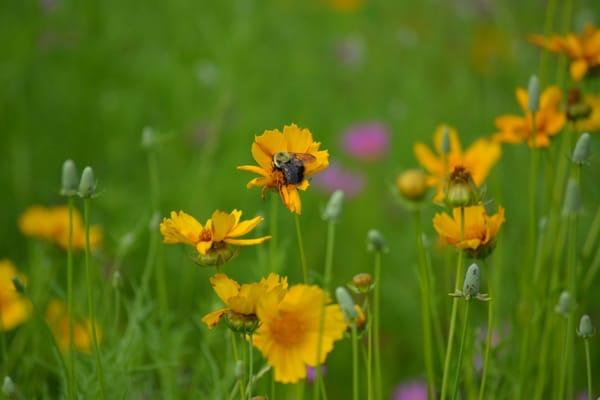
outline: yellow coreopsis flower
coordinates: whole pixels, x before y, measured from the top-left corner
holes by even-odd
[[[18,223],[20,230],[24,235],[52,242],[66,250],[68,244],[69,224],[69,210],[67,206],[42,207],[38,205],[34,205],[25,210],[21,216]],[[72,244],[74,249],[81,249],[85,248],[85,231],[81,215],[77,209],[73,209],[72,220]],[[90,226],[90,246],[95,249],[101,244],[102,238],[102,230],[97,226]]]
[[[252,155],[259,166],[250,165],[238,166],[238,170],[252,172],[262,176],[253,179],[247,184],[247,188],[262,187],[262,193],[269,189],[278,191],[283,202],[290,211],[301,214],[301,202],[298,190],[306,190],[309,186],[308,177],[321,171],[329,166],[329,155],[327,150],[319,150],[320,143],[314,141],[311,132],[307,129],[301,129],[293,123],[283,128],[283,132],[276,129],[265,131],[262,135],[256,136],[251,148]]]
[[[548,38],[540,35],[531,35],[529,41],[552,52],[563,53],[567,55],[571,61],[569,69],[572,78],[576,81],[582,80],[587,73],[592,69],[600,67],[600,30],[592,24],[588,24],[580,34],[570,33],[565,36],[553,35]]]
[[[160,226],[160,231],[164,238],[164,243],[172,244],[181,243],[194,246],[200,255],[207,256],[227,249],[227,245],[246,246],[260,244],[271,238],[271,235],[252,239],[238,239],[248,233],[264,220],[260,216],[240,222],[242,211],[235,209],[230,213],[219,211],[213,212],[212,217],[203,225],[193,217],[182,211],[172,212],[170,218],[164,218]]]
[[[464,208],[463,232],[461,236],[461,213],[460,208],[453,208],[451,217],[445,213],[437,213],[433,219],[433,224],[435,229],[443,242],[450,244],[460,249],[465,250],[476,256],[480,256],[484,257],[488,255],[494,244],[494,240],[505,220],[505,216],[504,208],[500,207],[497,214],[490,216],[487,213],[483,205],[477,205]]]
[[[499,131],[493,135],[493,139],[499,142],[512,143],[519,143],[527,141],[530,147],[547,147],[550,143],[550,138],[560,132],[564,125],[566,120],[565,113],[560,110],[560,106],[562,95],[561,91],[557,86],[552,86],[543,91],[540,98],[539,109],[535,114],[535,137],[532,137],[533,124],[532,123],[532,115],[528,108],[528,94],[526,89],[520,87],[516,91],[516,97],[524,115],[504,115],[500,116],[495,119],[495,126]]]
[[[486,139],[477,139],[470,147],[463,151],[458,135],[455,129],[446,125],[441,125],[436,128],[434,135],[434,145],[435,153],[422,143],[415,143],[414,148],[414,154],[421,165],[428,171],[427,184],[436,188],[435,202],[439,203],[444,200],[444,191],[449,173],[457,167],[463,167],[470,173],[475,184],[480,187],[488,175],[491,169],[501,157],[501,149],[500,145]],[[449,143],[449,154],[444,154],[442,147],[443,134],[446,129],[448,131]]]
[[[61,351],[69,351],[69,344],[68,317],[66,305],[61,301],[57,299],[52,299],[49,303],[46,312],[46,320],[50,328]],[[73,326],[73,348],[84,353],[90,353],[92,348],[92,320],[88,318],[84,320],[74,321]],[[101,340],[101,331],[96,321],[96,332],[99,343]]]
[[[19,273],[11,261],[5,259],[0,261],[0,331],[8,331],[13,329],[24,322],[29,318],[31,311],[31,305],[27,299],[17,292],[12,281],[13,277],[17,276],[23,281],[26,279]]]
[[[334,342],[342,338],[347,326],[343,313],[338,305],[327,305],[325,309],[325,315],[321,339],[321,358],[317,361],[317,356],[320,332],[321,311],[325,300],[330,301],[327,295],[320,287],[301,284],[291,287],[280,302],[270,295],[260,301],[257,308],[257,315],[261,323],[253,338],[253,342],[274,369],[275,380],[284,383],[294,383],[306,377],[307,366],[314,367],[325,362],[328,353],[332,351]]]
[[[223,315],[227,315],[229,324],[232,329],[243,331],[250,325],[253,325],[249,328],[255,328],[258,321],[256,318],[256,311],[258,303],[266,296],[273,296],[275,301],[280,301],[284,296],[288,286],[287,278],[281,277],[274,273],[272,273],[266,278],[261,279],[258,283],[244,284],[240,285],[235,281],[229,278],[224,274],[219,273],[210,279],[211,285],[218,296],[227,306],[227,307],[214,311],[204,316],[202,320],[210,329],[217,325]]]

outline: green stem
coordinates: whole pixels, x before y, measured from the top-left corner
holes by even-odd
[[[449,330],[448,343],[446,349],[446,353],[443,373],[441,395],[441,400],[445,400],[446,398],[448,387],[448,377],[453,347],[455,328],[457,315],[458,297],[453,298]],[[460,289],[460,279],[462,275],[463,265],[463,251],[459,249],[459,253],[456,268],[455,283],[454,290],[457,291]],[[464,208],[461,207],[461,219],[460,223],[461,229],[461,241],[464,237]]]
[[[235,360],[235,364],[236,364],[241,361],[240,358],[238,349],[237,345],[236,336],[233,332],[234,331],[230,331],[232,346],[233,355]],[[239,376],[238,379],[237,385],[239,389],[240,393],[240,400],[244,399],[244,381],[243,376]],[[237,372],[237,365],[236,367],[236,374]]]
[[[582,254],[584,258],[589,258],[594,248],[594,244],[595,244],[598,238],[600,231],[600,205],[597,209],[596,213],[591,226],[588,232],[588,234],[584,243]]]
[[[253,351],[252,338],[252,334],[251,334],[249,335],[248,336],[248,355],[249,353],[248,360],[248,385],[247,390],[248,400],[252,400],[253,378]]]
[[[75,399],[76,386],[75,375],[75,355],[73,349],[73,249],[72,245],[73,229],[73,213],[74,203],[73,196],[68,196],[68,231],[67,254],[67,303],[68,325],[68,346],[69,348],[68,361],[69,397],[71,399]]]
[[[374,336],[374,352],[375,374],[375,398],[378,399],[382,398],[383,391],[382,386],[381,359],[380,336],[380,313],[381,269],[381,252],[375,252],[374,280],[375,284],[374,293],[374,328],[373,332]]]
[[[278,237],[277,233],[278,223],[278,205],[279,201],[278,197],[272,194],[271,196],[270,215],[270,230],[269,234],[271,237],[269,247],[271,270],[273,272],[278,272],[278,260],[277,247]]]
[[[295,219],[296,231],[299,250],[301,262],[302,272],[303,279],[304,283],[308,283],[308,273],[306,257],[305,255],[303,239],[300,224],[300,216],[296,213],[294,213]]]
[[[566,368],[567,369],[569,344],[571,335],[570,332],[571,321],[571,317],[569,316],[566,321],[565,326],[564,342],[563,343],[562,354],[560,362],[559,384],[558,389],[556,392],[556,400],[561,400],[566,398],[564,395],[565,389],[565,385],[567,374]]]
[[[353,321],[351,326],[352,332],[352,351],[353,373],[353,400],[358,400],[359,398],[358,363],[358,339],[357,334],[356,321]]]
[[[587,380],[588,394],[588,400],[592,400],[593,397],[592,392],[592,384],[591,363],[590,350],[589,343],[589,339],[585,337],[584,341],[585,351],[586,360]]]
[[[432,350],[431,319],[430,313],[431,305],[430,284],[428,274],[424,247],[422,241],[421,219],[419,209],[414,212],[415,224],[415,233],[417,244],[418,257],[420,266],[420,280],[419,278],[421,297],[421,306],[422,314],[421,318],[422,324],[425,365],[427,376],[429,398],[433,399],[435,396],[435,386]]]
[[[460,344],[456,369],[454,389],[452,399],[455,400],[458,392],[459,381],[460,377],[460,372],[462,364],[462,359],[465,340],[468,326],[468,322],[470,305],[471,300],[467,300],[466,302],[464,319]]]
[[[373,324],[372,322],[371,305],[369,302],[369,298],[367,298],[367,321],[368,329],[367,358],[367,396],[368,400],[373,400],[373,394],[374,396],[373,387],[373,375],[372,371],[373,357],[373,333],[372,328]]]
[[[94,351],[97,377],[99,381],[101,390],[101,395],[102,399],[106,399],[106,393],[104,375],[100,355],[96,329],[96,322],[93,294],[93,287],[91,267],[91,251],[89,235],[90,227],[89,216],[90,202],[90,198],[84,198],[84,214],[85,236],[85,254],[86,276],[88,300],[88,312],[91,320],[92,342]]]
[[[485,387],[489,362],[489,357],[491,346],[492,339],[493,335],[493,309],[492,300],[490,300],[488,306],[488,320],[487,327],[486,342],[484,358],[480,388],[479,393],[479,400],[484,400]]]

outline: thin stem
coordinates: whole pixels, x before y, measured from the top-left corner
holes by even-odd
[[[252,338],[252,334],[251,334],[249,335],[248,336],[248,355],[249,353],[248,360],[248,385],[247,390],[248,400],[252,400],[253,378],[253,351]]]
[[[586,362],[587,377],[587,381],[588,391],[587,389],[588,400],[592,400],[593,395],[592,394],[592,384],[591,363],[590,350],[589,343],[589,339],[585,338],[584,341],[585,350]]]
[[[351,326],[352,332],[352,345],[353,379],[353,400],[358,400],[359,398],[358,363],[358,339],[357,334],[356,321],[353,321]]]
[[[588,258],[591,254],[594,248],[594,244],[596,243],[598,236],[600,232],[600,205],[597,209],[596,213],[591,226],[588,232],[588,234],[584,243],[582,254],[584,258]]]
[[[374,293],[374,328],[373,332],[374,336],[374,351],[375,373],[375,398],[378,399],[382,398],[382,391],[383,393],[382,384],[381,361],[380,334],[380,313],[381,269],[381,252],[375,252],[374,280],[375,284]]]
[[[487,376],[488,367],[489,361],[489,357],[492,339],[493,333],[493,309],[492,300],[490,300],[488,304],[488,319],[486,339],[486,344],[484,358],[482,373],[482,376],[479,393],[479,400],[484,400],[485,387]]]
[[[68,231],[67,254],[67,302],[68,324],[68,345],[69,349],[68,360],[69,398],[71,399],[75,399],[76,386],[75,375],[75,355],[73,349],[73,249],[72,245],[73,229],[73,211],[74,203],[73,196],[68,196]]]
[[[230,332],[232,347],[233,354],[235,361],[236,365],[239,361],[240,363],[240,358],[237,345],[236,336],[231,330]],[[240,395],[240,400],[244,399],[244,382],[243,376],[239,376],[238,379],[237,386],[239,387]],[[237,371],[237,366],[236,369]]]
[[[565,385],[567,374],[566,370],[568,361],[568,352],[570,339],[570,335],[571,317],[569,316],[565,323],[565,331],[564,339],[560,364],[559,384],[558,389],[556,392],[556,399],[559,400],[565,399],[564,393],[565,389]]]
[[[467,300],[466,302],[464,319],[463,323],[461,339],[460,344],[456,369],[454,389],[452,399],[456,399],[459,384],[461,365],[462,367],[462,359],[465,340],[468,326],[468,322],[470,305],[471,300]]]
[[[302,234],[300,224],[300,216],[294,212],[295,217],[295,221],[297,238],[300,256],[301,262],[303,279],[304,283],[308,283],[308,274],[307,263],[305,254]]]
[[[101,361],[96,329],[96,321],[93,294],[93,285],[90,261],[91,253],[90,241],[89,237],[90,225],[89,219],[90,199],[85,197],[84,202],[84,214],[85,236],[85,255],[86,275],[88,298],[88,311],[91,321],[92,341],[94,352],[97,376],[100,384],[102,399],[106,399],[106,393],[104,375]]]
[[[445,400],[446,398],[448,387],[448,377],[453,347],[455,328],[457,315],[458,297],[454,297],[453,299],[449,330],[448,343],[446,350],[442,383],[441,396],[441,400]],[[460,277],[462,276],[463,264],[463,251],[459,249],[459,253],[456,267],[455,286],[454,288],[457,292],[460,288]],[[461,219],[460,223],[461,229],[461,241],[464,237],[464,208],[461,207]]]
[[[269,234],[271,237],[269,247],[271,270],[273,272],[278,272],[278,260],[277,247],[278,237],[277,233],[278,223],[278,205],[279,201],[278,197],[272,194],[271,196],[270,215],[270,230]]]
[[[368,400],[372,400],[374,395],[373,390],[373,380],[372,367],[373,359],[372,361],[373,345],[373,333],[372,328],[373,324],[372,320],[373,320],[371,312],[371,305],[369,302],[369,298],[367,298],[367,320],[368,332],[367,355],[367,396]]]
[[[432,350],[431,317],[430,314],[431,304],[430,285],[427,268],[424,248],[422,240],[421,222],[419,209],[414,212],[415,224],[415,233],[417,244],[417,249],[420,267],[420,280],[419,278],[421,296],[422,324],[425,365],[427,376],[429,398],[433,399],[435,396],[435,386]]]

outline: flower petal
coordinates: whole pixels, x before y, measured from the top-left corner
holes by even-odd
[[[211,312],[207,314],[202,318],[202,322],[204,322],[208,327],[210,329],[214,328],[219,322],[224,313],[229,309],[225,308]]]
[[[160,231],[164,238],[164,242],[172,244],[175,243],[182,243],[194,245],[198,240],[203,227],[196,219],[182,211],[176,212],[172,211],[170,218],[165,218],[160,225]]]
[[[242,171],[252,172],[261,175],[265,177],[269,176],[269,173],[264,168],[256,166],[250,165],[242,165],[244,166],[239,166],[235,169]]]
[[[210,282],[215,292],[220,299],[226,304],[228,304],[229,299],[233,297],[238,295],[240,289],[240,285],[235,281],[231,279],[224,274],[218,273],[210,278]]]
[[[242,222],[235,225],[233,229],[230,230],[227,236],[229,238],[239,237],[248,233],[264,220],[264,218],[260,216]]]
[[[224,242],[229,244],[243,246],[247,246],[259,244],[263,243],[268,240],[269,240],[273,237],[270,236],[266,236],[264,237],[249,239],[230,239],[228,238],[223,241],[226,241]]]
[[[224,240],[229,232],[235,225],[235,215],[225,212],[217,210],[212,215],[212,222],[213,226],[212,230],[213,232],[213,236],[212,240],[215,242],[220,242]]]
[[[573,79],[573,80],[578,81],[582,80],[582,79],[585,75],[588,69],[588,64],[586,60],[582,58],[573,61],[570,65],[570,73]]]

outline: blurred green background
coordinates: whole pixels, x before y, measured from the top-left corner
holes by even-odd
[[[372,256],[366,252],[365,237],[369,228],[381,229],[391,249],[384,259],[383,302],[386,388],[403,380],[423,375],[415,246],[411,216],[396,204],[389,188],[399,170],[417,165],[411,150],[416,139],[430,143],[435,126],[444,121],[456,127],[464,144],[494,132],[493,117],[518,111],[513,92],[538,70],[540,52],[526,41],[527,33],[542,33],[545,1],[440,0],[432,1],[343,1],[242,0],[220,1],[118,1],[4,0],[0,2],[0,188],[0,258],[9,257],[34,280],[36,272],[31,260],[32,245],[17,231],[17,217],[29,204],[58,204],[64,200],[58,196],[61,164],[66,159],[94,167],[102,195],[94,201],[93,220],[104,228],[106,241],[96,263],[108,272],[122,236],[135,231],[136,242],[123,263],[124,287],[139,281],[148,242],[147,225],[151,212],[146,152],[140,145],[142,128],[150,126],[162,134],[158,152],[161,216],[180,208],[205,221],[214,209],[240,208],[249,216],[260,213],[268,217],[262,228],[268,230],[269,201],[261,201],[259,191],[244,188],[251,175],[234,169],[238,165],[253,163],[250,152],[253,135],[293,122],[310,129],[335,161],[366,176],[364,190],[346,202],[337,237],[333,284],[345,284],[355,273],[372,270]],[[168,284],[168,330],[152,334],[152,324],[164,323],[151,311],[142,349],[131,349],[143,362],[164,367],[143,372],[109,371],[119,396],[141,398],[165,390],[161,382],[170,381],[169,396],[214,397],[207,353],[213,352],[218,361],[222,335],[198,325],[199,318],[218,304],[207,279],[213,271],[194,266],[184,248],[161,246],[159,256]],[[504,268],[503,318],[512,318],[516,301],[510,280],[525,252],[527,150],[520,146],[508,146],[489,179],[489,194],[506,207],[507,220],[495,268]],[[343,152],[341,135],[352,125],[375,121],[387,125],[391,136],[388,154],[375,162],[362,162]],[[328,195],[316,187],[303,194],[302,222],[310,267],[319,271],[323,266],[325,226],[319,217]],[[299,266],[292,215],[281,207],[279,211],[280,252],[292,281],[299,281]],[[328,384],[333,398],[344,398],[349,391],[349,343],[344,342],[331,354]],[[225,271],[239,280],[255,279],[263,273],[261,249],[248,248]],[[18,374],[37,381],[30,392],[53,394],[51,372],[34,361],[26,362]],[[590,213],[595,212],[600,197],[597,167],[584,172],[584,201]],[[575,1],[574,30],[599,17],[597,1]],[[118,331],[105,334],[109,360],[119,348]],[[437,209],[432,206],[426,211],[425,230],[434,239],[429,219]],[[62,259],[46,249],[60,278]],[[101,322],[110,321],[112,311],[100,302]],[[60,297],[61,277],[48,291]],[[444,268],[442,258],[434,255],[434,267]],[[474,324],[484,324],[485,315],[482,311]],[[555,76],[556,62],[552,57],[550,77]],[[597,301],[590,313],[600,317]],[[131,379],[140,386],[124,388]],[[587,219],[582,222],[582,232],[590,226]],[[147,361],[158,353],[156,364]]]

